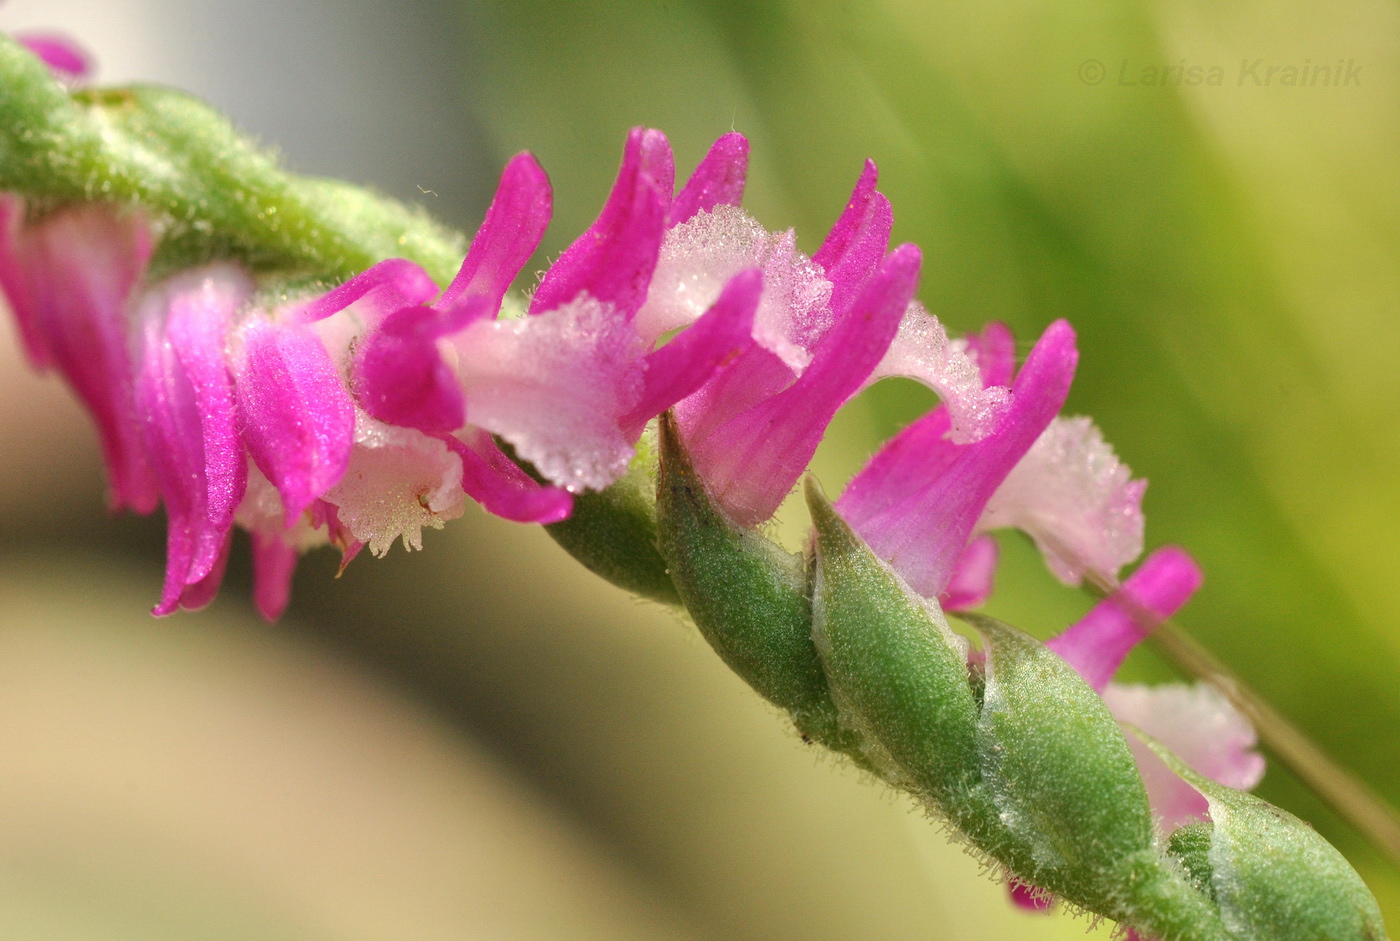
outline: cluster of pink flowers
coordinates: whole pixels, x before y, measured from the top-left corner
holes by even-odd
[[[444,290],[409,260],[390,259],[323,294],[268,303],[251,273],[231,261],[210,264],[155,282],[146,276],[154,229],[132,208],[83,203],[32,216],[16,196],[0,196],[0,280],[34,365],[60,371],[92,414],[101,436],[114,507],[147,513],[163,502],[169,522],[168,566],[157,615],[206,604],[218,589],[235,525],[252,534],[256,604],[268,619],[282,613],[299,553],[333,543],[347,562],[364,546],[379,555],[464,512],[467,497],[506,519],[551,524],[569,516],[575,493],[606,488],[626,472],[647,422],[671,409],[702,481],[734,522],[752,527],[767,521],[804,472],[833,415],[855,395],[884,376],[908,376],[936,390],[943,404],[888,442],[841,494],[836,509],[912,590],[952,611],[981,605],[991,591],[998,553],[989,531],[1014,526],[1032,537],[1059,580],[1113,579],[1143,552],[1142,491],[1089,420],[1059,415],[1077,364],[1076,335],[1064,321],[1049,325],[1018,371],[1012,334],[999,324],[956,340],[914,298],[922,257],[914,245],[888,246],[893,216],[869,162],[828,237],[810,258],[798,249],[792,232],[771,233],[741,209],[749,144],[738,133],[720,137],[678,193],[669,143],[657,130],[630,133],[619,174],[599,218],[555,261],[523,305],[509,290],[541,239],[552,212],[549,179],[528,153],[513,158],[456,278]],[[1115,594],[1050,644],[1098,690],[1118,716],[1147,730],[1202,772],[1235,787],[1251,787],[1263,771],[1248,723],[1206,687],[1124,687],[1108,682],[1130,649],[1199,587],[1201,573],[1185,551],[1169,547],[1152,554]],[[1158,812],[1170,827],[1204,814],[1204,800],[1146,752],[1140,756]]]

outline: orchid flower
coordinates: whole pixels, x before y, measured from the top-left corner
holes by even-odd
[[[646,422],[690,394],[746,345],[764,284],[760,270],[735,270],[691,327],[658,348],[659,334],[644,329],[637,316],[646,297],[672,203],[673,169],[669,144],[660,132],[636,129],[629,135],[621,171],[599,218],[552,266],[534,294],[524,317],[497,318],[506,291],[537,245],[551,214],[549,181],[532,156],[523,153],[507,165],[493,204],[456,279],[435,303],[402,308],[387,318],[364,346],[355,366],[356,389],[369,412],[384,421],[437,434],[458,433],[482,456],[482,477],[501,469],[520,474],[497,450],[492,436],[505,440],[546,479],[572,492],[606,487],[625,472]],[[678,201],[703,206],[727,192],[708,158]]]

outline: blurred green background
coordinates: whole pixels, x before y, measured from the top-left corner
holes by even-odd
[[[1076,324],[1083,356],[1069,410],[1093,415],[1126,462],[1149,479],[1148,544],[1182,543],[1202,561],[1208,582],[1182,623],[1348,767],[1400,805],[1400,63],[1400,6],[1387,2],[822,2],[515,0],[241,4],[16,0],[0,12],[0,29],[55,24],[94,49],[105,80],[152,79],[189,88],[219,104],[303,171],[344,175],[414,201],[468,229],[477,224],[503,159],[528,147],[552,174],[557,210],[544,253],[557,253],[598,211],[628,127],[646,123],[668,132],[684,174],[719,133],[738,128],[754,143],[748,208],[770,228],[794,227],[810,252],[838,213],[865,157],[875,157],[896,212],[896,236],[925,248],[924,303],[956,331],[1004,319],[1027,344],[1056,316]],[[431,938],[1022,939],[1082,937],[1086,921],[1023,915],[904,801],[802,746],[673,615],[595,581],[538,532],[469,513],[415,555],[358,561],[336,582],[330,554],[307,558],[287,621],[271,630],[249,619],[244,565],[211,611],[155,623],[143,615],[158,591],[161,521],[106,518],[92,437],[61,387],[26,374],[7,335],[0,373],[0,690],[0,935],[49,938]],[[817,472],[833,491],[884,438],[930,405],[926,392],[891,382],[848,407],[819,456]],[[1054,583],[1023,541],[1008,538],[994,612],[1042,636],[1065,626],[1089,600]],[[1400,875],[1274,765],[1260,792],[1309,820],[1348,853],[1400,926]],[[1319,65],[1351,83],[1290,85],[1285,70]],[[1132,678],[1168,680],[1172,671],[1148,652],[1129,663]]]

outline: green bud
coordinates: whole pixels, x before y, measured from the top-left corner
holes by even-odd
[[[951,632],[940,610],[912,593],[839,516],[811,477],[807,479],[806,494],[816,533],[813,596],[813,631],[834,693],[848,724],[862,733],[870,762],[891,782],[917,793],[971,836],[986,838],[999,829],[996,812],[982,792],[977,734],[978,708],[968,676],[966,641]]]
[[[968,616],[986,642],[986,682],[980,728],[984,772],[1008,828],[1034,849],[1035,882],[1058,891],[1060,882],[1093,888],[1099,904],[1111,897],[1121,869],[1133,856],[1153,850],[1154,829],[1144,785],[1119,725],[1101,699],[1065,661],[1034,638],[989,617]]]
[[[715,502],[695,472],[672,418],[666,414],[660,421],[660,457],[657,502],[658,544],[678,593],[702,634],[725,662],[764,698],[789,712],[803,734],[838,751],[859,756],[853,735],[841,726],[812,637],[806,573],[801,559],[760,535],[733,522]]]
[[[1167,750],[1143,737],[1172,769],[1207,799],[1211,818],[1206,863],[1197,870],[1208,877],[1224,923],[1232,937],[1290,941],[1381,941],[1387,937],[1378,906],[1364,882],[1342,855],[1308,825],[1291,814],[1249,794],[1218,784],[1194,772]],[[1189,869],[1192,855],[1200,859],[1199,847],[1181,854]],[[1198,843],[1199,832],[1185,838]]]
[[[575,495],[573,514],[567,520],[544,527],[556,542],[586,567],[613,584],[649,599],[677,606],[681,600],[657,545],[656,500],[656,456],[654,435],[650,431],[642,436],[626,475],[604,491]]]

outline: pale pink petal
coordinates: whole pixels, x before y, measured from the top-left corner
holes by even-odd
[[[725,284],[739,272],[756,267],[764,271],[764,292],[755,318],[754,339],[781,359],[786,383],[810,362],[812,348],[833,322],[830,305],[831,287],[818,266],[797,250],[793,232],[770,233],[740,209],[721,204],[712,211],[700,213],[666,233],[647,299],[636,320],[638,332],[649,342],[674,329],[693,322],[714,304]]]
[[[60,209],[35,222],[25,223],[23,202],[0,194],[0,283],[18,322],[29,359],[38,368],[54,368],[64,376],[97,425],[115,509],[126,507],[144,513],[154,510],[158,497],[157,486],[143,449],[133,405],[134,366],[129,349],[125,304],[143,273],[151,252],[151,234],[140,216],[90,204]]]
[[[356,414],[355,443],[347,470],[340,483],[329,491],[324,500],[335,507],[339,524],[377,556],[384,556],[396,541],[401,539],[408,550],[421,549],[423,528],[442,529],[444,521],[458,517],[465,511],[461,459],[444,441],[415,430],[380,423],[361,411]]]
[[[380,262],[335,288],[298,306],[290,315],[306,323],[321,321],[355,304],[361,303],[371,314],[372,322],[402,308],[426,304],[438,295],[438,287],[421,267],[405,259],[395,258]]]
[[[999,553],[998,545],[992,536],[981,536],[970,541],[961,553],[946,588],[938,597],[939,604],[946,611],[961,611],[981,606],[991,594]]]
[[[1053,574],[1066,584],[1077,585],[1089,571],[1115,578],[1121,567],[1141,555],[1144,523],[1140,505],[1147,481],[1131,479],[1130,469],[1121,463],[1089,417],[1055,419],[990,500],[977,528],[981,531],[1010,527],[1025,531],[1036,542]]]
[[[560,308],[517,320],[477,322],[452,339],[459,353],[459,377],[467,400],[467,421],[504,438],[547,479],[572,491],[604,488],[623,474],[633,456],[633,441],[619,423],[640,401],[646,350],[630,324],[594,298],[585,296]]]
[[[836,504],[838,510],[878,555],[898,571],[915,591],[926,597],[937,597],[947,586],[957,562],[989,498],[1057,414],[1065,399],[1078,361],[1074,332],[1065,321],[1058,321],[1048,327],[1015,380],[1012,403],[996,432],[975,443],[961,446],[948,440],[949,420],[946,409],[937,409],[904,430],[887,444],[852,481]]]
[[[753,269],[738,274],[731,280],[710,310],[697,321],[659,349],[647,355],[641,396],[637,404],[620,421],[626,437],[636,440],[646,423],[698,389],[719,370],[734,360],[753,344],[752,331],[755,312],[764,288],[761,270]]]
[[[1195,772],[1228,787],[1249,791],[1259,783],[1265,770],[1264,758],[1254,750],[1257,739],[1251,724],[1213,685],[1201,683],[1154,686],[1109,684],[1103,695],[1107,706],[1120,721],[1133,725],[1167,748]],[[1173,772],[1147,746],[1131,735],[1127,736],[1147,787],[1154,814],[1161,819],[1166,833],[1194,820],[1208,819],[1206,799]]]
[[[752,267],[763,269],[763,295],[753,328],[753,339],[787,364],[787,382],[812,360],[812,348],[832,324],[832,288],[819,267],[799,251],[792,230],[773,234],[735,206],[718,206],[712,211],[701,213],[667,232],[646,303],[637,316],[637,330],[649,340],[692,322],[712,306],[731,277]]]
[[[1114,594],[1098,603],[1090,612],[1063,633],[1047,642],[1048,646],[1076,669],[1093,688],[1102,691],[1134,646],[1143,640],[1163,621],[1173,616],[1199,588],[1204,578],[1200,568],[1185,550],[1170,545],[1154,551]]]
[[[456,436],[445,439],[462,460],[463,472],[462,485],[465,492],[488,511],[503,518],[518,522],[549,524],[561,521],[571,515],[573,496],[563,489],[539,484],[502,452],[490,435],[479,429],[468,427]]]
[[[892,252],[845,316],[823,338],[809,367],[792,386],[740,415],[704,439],[688,441],[696,467],[718,501],[738,524],[752,526],[768,519],[807,466],[833,415],[862,385],[869,373],[884,355],[917,284],[922,255],[916,246],[904,245]]]
[[[637,127],[630,132],[620,172],[604,208],[593,225],[556,260],[537,289],[528,311],[536,315],[575,302],[584,292],[597,301],[611,305],[617,316],[629,320],[644,303],[660,247],[674,184],[674,169],[669,143],[661,132]]]
[[[47,65],[54,74],[62,78],[77,79],[88,77],[93,72],[93,63],[90,54],[72,39],[57,34],[37,33],[24,33],[13,38]]]
[[[951,422],[950,438],[956,443],[965,444],[980,440],[992,432],[1005,413],[1010,400],[1010,390],[1000,385],[985,387],[978,366],[966,352],[950,342],[941,322],[914,301],[906,313],[895,339],[885,357],[868,380],[869,385],[885,377],[900,376],[916,380],[937,392],[948,411]]]
[[[749,151],[749,141],[741,134],[732,131],[716,140],[691,177],[671,204],[668,217],[668,226],[674,226],[689,220],[701,212],[709,212],[719,205],[740,206],[744,192]]]
[[[505,167],[494,199],[458,273],[435,306],[446,307],[456,305],[466,296],[480,296],[487,299],[493,316],[510,286],[537,247],[550,220],[552,197],[548,177],[532,155],[524,152],[513,158]]]
[[[245,444],[253,460],[280,492],[288,520],[294,522],[316,500],[339,481],[347,466],[354,437],[354,405],[319,337],[306,326],[295,322],[278,324],[260,315],[248,318],[237,333],[232,364]]]
[[[292,582],[299,556],[296,548],[287,542],[280,532],[267,533],[255,531],[251,535],[254,603],[261,616],[270,623],[276,622],[282,615],[290,601]]]

